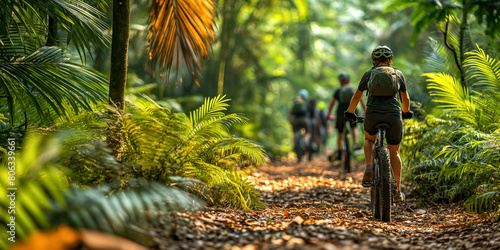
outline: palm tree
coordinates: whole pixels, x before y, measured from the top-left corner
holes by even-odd
[[[109,46],[109,36],[105,32],[108,28],[104,20],[105,14],[84,1],[78,0],[69,2],[60,0],[34,1],[2,1],[2,16],[0,23],[0,112],[6,115],[6,121],[2,125],[2,131],[9,131],[17,126],[38,123],[46,123],[52,121],[56,115],[64,115],[72,111],[76,112],[80,109],[91,109],[91,103],[105,100],[106,81],[105,77],[93,69],[71,61],[71,54],[67,48],[71,46],[77,50],[82,62],[86,62],[86,55],[95,47]],[[96,0],[97,6],[103,6],[106,2],[102,0]]]

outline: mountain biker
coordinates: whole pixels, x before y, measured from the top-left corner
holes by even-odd
[[[307,90],[301,89],[298,93],[296,97],[293,101],[293,105],[288,116],[288,119],[292,126],[294,137],[294,144],[296,141],[296,131],[300,131],[301,129],[305,129],[306,134],[305,135],[305,141],[309,141],[311,129],[310,124],[309,114],[311,109],[309,104],[307,101],[309,94]],[[297,162],[301,162],[301,157],[299,157]],[[295,144],[294,147],[295,149]]]
[[[337,143],[337,155],[336,160],[341,160],[343,144],[343,139],[342,134],[344,130],[346,122],[350,121],[346,118],[345,118],[342,112],[348,108],[352,97],[356,90],[354,86],[350,84],[350,76],[346,73],[341,73],[338,77],[341,87],[334,92],[333,96],[329,105],[328,110],[326,115],[329,117],[332,110],[336,102],[338,101],[338,105],[336,115],[337,119],[335,125],[337,132],[338,130]],[[356,125],[353,123],[349,122],[352,129],[355,151],[361,148],[358,143],[358,133]],[[361,103],[364,110],[366,111],[366,107],[365,103],[363,99],[361,99]],[[353,112],[357,113],[357,109]]]
[[[325,102],[321,101],[319,101],[317,105],[319,118],[320,118],[322,126],[321,125],[320,131],[321,143],[323,147],[326,146],[326,142],[328,137],[328,124],[326,115],[327,109],[326,111],[326,106]]]
[[[311,136],[313,141],[311,144],[312,148],[312,152],[318,152],[321,144],[321,139],[320,132],[322,125],[321,119],[319,116],[319,111],[317,107],[316,99],[310,97],[309,102],[309,109],[308,116],[310,120],[311,128]],[[312,156],[310,156],[309,159],[312,159]]]
[[[390,157],[390,161],[397,183],[397,190],[394,199],[396,203],[400,203],[404,202],[404,194],[400,191],[401,171],[402,165],[399,151],[403,128],[402,118],[409,118],[413,117],[413,112],[409,110],[410,100],[407,91],[405,79],[402,72],[391,66],[393,55],[392,49],[384,45],[376,47],[372,52],[373,67],[364,73],[357,89],[351,101],[348,110],[344,111],[344,116],[355,120],[356,116],[354,112],[357,105],[362,96],[364,90],[368,90],[367,108],[364,125],[365,135],[364,149],[366,162],[366,169],[363,177],[362,182],[366,184],[372,182],[374,158],[374,147],[378,131],[375,127],[376,123],[384,122],[390,124],[390,128],[386,130],[386,136]],[[402,114],[398,99],[398,92],[401,99],[402,105]],[[383,71],[385,74],[378,74]]]

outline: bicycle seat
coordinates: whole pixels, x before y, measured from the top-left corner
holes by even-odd
[[[386,130],[390,128],[390,124],[382,122],[383,123],[379,123],[374,126],[378,129],[381,129]]]

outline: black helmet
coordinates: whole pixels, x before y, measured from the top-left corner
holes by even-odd
[[[339,81],[348,80],[350,80],[350,78],[348,74],[344,72],[342,73],[338,76]]]
[[[393,55],[393,53],[391,49],[387,46],[383,45],[384,46],[378,46],[373,50],[371,56],[373,61],[381,58],[392,59]]]

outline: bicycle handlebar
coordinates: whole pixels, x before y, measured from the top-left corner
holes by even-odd
[[[346,118],[350,120],[352,121],[350,122],[357,123],[364,123],[364,121],[365,117],[363,116],[356,116],[356,119],[355,120],[350,118]]]

